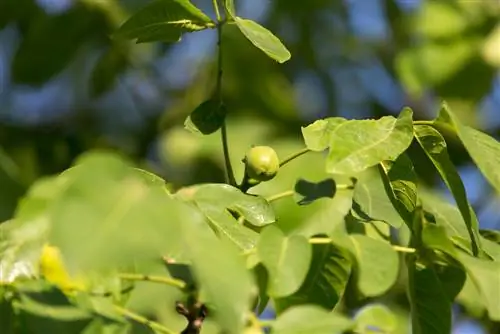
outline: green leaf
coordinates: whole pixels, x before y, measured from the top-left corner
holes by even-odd
[[[411,161],[406,154],[403,154],[394,162],[385,161],[379,165],[379,169],[383,182],[385,190],[394,206],[409,228],[412,229],[413,223],[414,212],[417,206],[417,201],[418,201],[416,180],[417,180],[413,165]]]
[[[418,125],[414,127],[416,139],[438,171],[445,183],[452,193],[465,223],[472,243],[472,253],[477,255],[480,249],[479,232],[479,224],[474,211],[468,201],[464,185],[449,156],[447,150],[446,142],[439,132],[432,127],[427,125]]]
[[[92,71],[90,91],[92,97],[99,97],[108,91],[113,88],[119,75],[124,71],[128,64],[128,49],[123,45],[119,43],[113,43],[108,48],[99,58]]]
[[[211,134],[221,128],[224,123],[226,116],[227,112],[225,106],[215,99],[210,99],[200,104],[190,115],[186,120],[184,124],[186,129],[192,132],[206,135]]]
[[[238,17],[235,17],[235,23],[244,36],[255,46],[261,50],[267,55],[278,62],[283,63],[290,59],[291,54],[278,38],[271,32],[254,21]]]
[[[162,187],[151,186],[124,161],[115,155],[103,153],[87,153],[78,160],[78,167],[72,171],[68,184],[55,202],[51,203],[49,212],[52,225],[49,240],[53,245],[59,247],[62,253],[69,263],[74,263],[78,268],[101,269],[131,264],[137,261],[178,252],[183,246],[179,235],[181,226],[188,223],[204,225],[201,213],[181,201],[171,198]]]
[[[19,277],[26,277],[37,276],[39,272],[38,267],[39,258],[43,245],[47,242],[50,225],[47,209],[51,202],[57,198],[68,180],[63,175],[57,178],[53,177],[39,179],[30,189],[23,199],[20,201],[15,215],[15,219],[5,222],[0,225],[0,282],[12,282]]]
[[[275,300],[275,306],[278,313],[280,313],[292,306],[312,303],[321,306],[326,309],[333,309],[342,297],[346,288],[351,272],[351,262],[349,254],[345,249],[333,244],[314,244],[312,248],[312,260],[306,277],[300,289],[292,295],[285,298]]]
[[[339,233],[344,233],[345,229],[345,223],[344,219],[352,208],[352,190],[344,190],[340,192],[337,192],[333,199],[328,199],[321,202],[322,206],[317,209],[297,228],[296,232],[300,234],[308,237],[320,234],[325,234],[330,237],[335,236]]]
[[[194,203],[202,211],[209,221],[210,225],[216,233],[228,239],[239,247],[244,250],[253,248],[256,244],[259,234],[239,223],[231,212],[235,212],[244,217],[246,221],[255,226],[264,226],[275,222],[274,211],[268,202],[262,197],[253,195],[245,194],[236,188],[226,184],[204,184],[183,188],[178,191],[175,196],[180,199]]]
[[[409,290],[412,318],[412,330],[414,334],[447,334],[451,332],[452,318],[451,310],[452,304],[445,292],[443,285],[438,276],[432,267],[427,267],[413,260],[408,261]],[[415,257],[411,254],[409,257]]]
[[[467,275],[465,269],[460,265],[458,266],[453,264],[451,265],[447,265],[435,264],[434,269],[439,280],[442,284],[444,291],[448,297],[449,300],[453,302],[457,296],[463,288],[466,281]]]
[[[451,127],[455,131],[473,160],[485,177],[496,190],[500,192],[500,171],[498,167],[500,164],[500,143],[489,135],[465,125],[463,125],[448,107],[446,103],[443,103],[439,113],[439,115],[435,122],[438,126],[443,123]]]
[[[184,243],[188,246],[187,251],[192,262],[195,276],[201,289],[204,301],[213,306],[214,310],[214,316],[222,331],[229,333],[241,333],[245,322],[244,316],[251,306],[251,300],[254,296],[254,281],[250,271],[246,270],[244,257],[230,244],[216,238],[214,234],[198,228],[192,224],[184,226]]]
[[[421,234],[423,245],[429,249],[435,250],[439,250],[456,258],[457,252],[453,244],[448,235],[444,226],[431,223],[424,223]]]
[[[446,232],[445,227],[436,224],[432,222],[433,220],[429,213],[424,212],[424,221],[422,226],[421,235],[422,246],[433,252],[433,269],[442,285],[450,301],[454,301],[455,298],[462,289],[466,280],[466,274],[465,269],[459,261],[458,252]],[[443,252],[440,253],[435,251]]]
[[[291,308],[279,316],[276,321],[272,326],[272,334],[308,334],[312,333],[319,334],[323,334],[342,333],[352,328],[353,324],[351,320],[341,315],[327,311],[315,305],[304,305]]]
[[[384,184],[378,171],[374,173],[370,172],[359,178],[355,186],[353,198],[353,210],[357,217],[365,221],[382,221],[394,227],[398,228],[404,223],[401,217],[395,208],[387,194],[384,190]]]
[[[364,307],[357,313],[354,319],[356,326],[356,333],[364,334],[375,333],[379,332],[382,333],[393,333],[397,327],[397,320],[395,316],[386,306],[379,304],[373,304]]]
[[[363,235],[355,234],[350,236],[353,247],[350,249],[357,261],[358,279],[357,286],[362,294],[367,297],[372,297],[380,295],[388,291],[396,281],[399,271],[399,259],[397,254],[387,242],[377,240]]]
[[[333,125],[318,123],[312,123],[313,130],[304,129],[306,144],[313,142],[313,147],[307,147],[313,150],[318,148],[322,149],[326,141],[325,137],[328,137],[329,152],[326,164],[326,171],[329,173],[350,175],[361,172],[386,160],[394,160],[409,147],[413,139],[412,110],[405,108],[397,119],[391,116],[385,116],[378,120],[351,120],[343,122],[336,118],[332,120]],[[323,128],[323,132],[318,130]]]
[[[158,41],[169,42],[176,42],[180,40],[182,33],[202,30],[215,26],[210,18],[196,7],[188,0],[156,0],[145,6],[126,21],[116,32],[116,36],[128,39],[137,39],[137,43],[141,43]]]
[[[480,298],[487,309],[490,320],[500,321],[500,303],[498,303],[498,296],[500,296],[500,263],[476,258],[466,254],[460,254],[459,258],[461,262],[465,267],[474,284],[479,292],[480,296],[476,296],[476,298]]]
[[[451,239],[455,245],[458,245],[462,248],[470,251],[470,238],[463,218],[456,206],[450,204],[447,200],[442,197],[427,191],[420,191],[419,195],[423,205],[424,209],[433,215],[437,224],[444,227],[446,229],[446,233]]]
[[[333,198],[336,192],[336,182],[330,178],[316,183],[308,181],[304,179],[299,179],[296,183],[294,188],[295,192],[295,198],[296,202],[300,205],[306,205],[311,203],[318,199],[325,198]]]
[[[306,145],[310,150],[317,151],[322,151],[327,149],[330,145],[330,139],[332,135],[340,126],[349,120],[339,117],[332,117],[329,118],[317,120],[311,124],[305,127],[301,128],[302,133]]]
[[[271,297],[282,297],[290,295],[297,291],[304,281],[306,277],[311,261],[312,251],[307,239],[299,235],[285,236],[279,228],[272,226],[268,226],[262,233],[257,248],[259,257],[269,273],[269,279],[268,292]]]

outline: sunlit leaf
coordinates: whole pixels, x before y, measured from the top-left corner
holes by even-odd
[[[386,333],[393,333],[397,326],[397,321],[395,315],[385,306],[381,304],[373,304],[364,307],[357,313],[354,319],[356,326],[356,333],[375,333],[379,332]]]
[[[357,217],[366,221],[382,221],[396,228],[400,227],[404,223],[401,217],[394,207],[384,188],[383,182],[379,173],[375,172],[376,173],[368,173],[358,180],[356,184],[353,199],[353,210]]]
[[[291,308],[280,315],[276,321],[272,326],[272,334],[307,334],[311,333],[320,334],[342,333],[347,330],[352,328],[353,324],[351,320],[341,315],[327,311],[315,305],[304,305]]]
[[[311,247],[305,237],[299,235],[285,236],[277,227],[271,226],[263,230],[257,248],[259,257],[269,273],[269,281],[268,292],[270,296],[277,297],[282,297],[287,296],[297,291],[304,281],[306,277],[310,264],[312,254]]]
[[[225,237],[242,249],[249,249],[254,247],[257,241],[258,234],[252,230],[239,223],[231,212],[235,212],[243,216],[248,223],[257,226],[264,226],[273,223],[275,220],[274,212],[269,204],[264,198],[253,195],[245,194],[236,188],[226,184],[203,184],[180,189],[175,196],[186,201],[193,202],[202,211],[209,221],[217,234]]]
[[[500,320],[500,303],[498,303],[498,296],[500,296],[500,263],[476,258],[466,254],[460,254],[459,259],[465,267],[480,295],[475,297],[481,299],[486,307],[490,319],[497,321]]]
[[[201,215],[183,202],[171,198],[162,187],[151,186],[130,169],[129,165],[116,156],[102,153],[91,153],[79,158],[78,169],[74,169],[70,180],[58,199],[51,205],[50,214],[52,225],[49,240],[51,244],[60,248],[66,260],[82,268],[106,268],[129,264],[140,258],[145,259],[178,251],[182,244],[179,237],[180,226],[188,221],[194,224],[202,224]]]
[[[326,149],[330,146],[330,138],[332,135],[340,126],[348,121],[347,119],[339,117],[333,117],[329,118],[317,120],[311,124],[301,129],[306,145],[310,150],[317,151],[322,151]]]
[[[495,189],[500,192],[500,170],[498,167],[500,164],[500,143],[492,137],[482,132],[465,125],[461,123],[448,107],[446,103],[443,103],[438,117],[436,121],[438,125],[443,123],[449,126],[455,131],[475,163],[486,178]]]
[[[185,188],[179,191],[178,195],[185,199],[194,201],[199,205],[210,205],[222,209],[226,208],[234,211],[244,216],[247,221],[256,226],[263,226],[275,222],[275,217],[272,208],[264,198],[255,195],[245,194],[236,188],[226,184],[202,184]]]
[[[445,183],[452,193],[464,220],[472,243],[473,254],[478,254],[480,248],[479,233],[479,223],[474,211],[468,201],[466,191],[462,181],[451,160],[448,154],[445,140],[437,130],[430,126],[424,125],[418,125],[414,127],[417,140],[438,171]]]
[[[377,120],[352,120],[341,122],[337,117],[332,120],[333,124],[313,123],[308,127],[314,127],[312,131],[307,128],[303,129],[307,143],[314,144],[310,149],[323,149],[324,143],[328,142],[329,152],[326,164],[326,172],[337,174],[352,174],[361,172],[386,160],[394,160],[407,149],[413,138],[412,113],[411,109],[404,109],[398,117],[385,116]]]
[[[244,36],[255,46],[264,52],[266,55],[280,63],[285,62],[291,58],[291,54],[278,38],[271,32],[254,21],[238,17],[235,17],[235,21],[237,26]]]
[[[358,279],[357,285],[361,293],[368,297],[378,296],[389,290],[396,280],[399,272],[399,259],[397,254],[387,242],[378,240],[362,235],[352,234],[350,237],[353,247],[350,249],[357,261]]]

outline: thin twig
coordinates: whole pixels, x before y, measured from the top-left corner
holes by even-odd
[[[281,167],[290,162],[298,157],[307,153],[311,151],[310,149],[306,148],[303,149],[289,156],[280,162],[280,167]]]
[[[217,20],[217,66],[216,89],[216,96],[219,103],[219,108],[223,108],[222,83],[222,78],[223,74],[222,67],[222,31],[224,23],[220,14],[219,8],[217,0],[212,0],[213,5]],[[227,130],[226,124],[225,120],[221,127],[221,137],[226,173],[226,182],[231,185],[235,186],[237,185],[235,179],[230,159]]]
[[[265,199],[269,202],[272,202],[279,199],[287,197],[292,196],[296,193],[295,192],[294,190],[289,190],[278,194],[270,196],[271,197],[269,197]]]
[[[148,327],[155,331],[168,334],[177,334],[177,333],[169,329],[158,323],[144,317],[134,312],[117,305],[114,306],[115,311],[116,311],[123,316],[135,321]]]
[[[315,238],[310,238],[309,241],[310,244],[329,244],[333,242],[332,238],[317,237]],[[405,253],[415,253],[417,249],[396,245],[391,245],[391,246],[395,251]]]
[[[186,284],[184,281],[176,279],[169,277],[161,276],[157,276],[138,274],[134,274],[122,273],[118,275],[121,279],[133,281],[144,281],[164,284],[168,285],[182,289],[186,289]]]

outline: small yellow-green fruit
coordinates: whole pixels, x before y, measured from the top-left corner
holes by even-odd
[[[257,181],[268,181],[274,178],[277,173],[279,169],[279,159],[274,149],[270,147],[266,146],[255,146],[250,149],[247,153],[244,160],[246,167],[246,172],[248,177]]]
[[[64,293],[71,294],[78,290],[85,290],[86,286],[83,280],[79,278],[70,276],[64,264],[59,248],[46,244],[45,244],[42,249],[39,265],[40,273],[47,281],[59,287]]]

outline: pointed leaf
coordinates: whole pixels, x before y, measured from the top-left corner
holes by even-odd
[[[322,151],[327,149],[330,145],[330,139],[333,133],[344,123],[348,122],[348,120],[340,117],[333,117],[329,118],[317,120],[311,124],[305,127],[301,128],[303,137],[306,145],[310,150],[315,151]]]
[[[314,135],[313,139],[306,137],[306,142],[313,142],[313,147],[308,147],[312,149],[322,148],[326,142],[324,138],[328,137],[329,154],[327,159],[326,168],[327,173],[346,174],[355,174],[374,166],[385,160],[394,160],[409,147],[413,138],[412,113],[411,109],[404,109],[397,119],[391,116],[385,116],[378,120],[353,120],[341,122],[337,119],[333,120],[333,125],[317,123],[312,124]],[[302,131],[309,136],[311,132],[306,128]],[[325,133],[321,133],[318,128],[322,128]]]
[[[372,297],[380,295],[384,293],[392,287],[396,280],[399,272],[399,258],[397,254],[387,242],[381,241],[359,234],[350,235],[353,246],[350,250],[357,260],[358,280],[357,284],[360,291],[365,297]]]
[[[285,298],[275,300],[275,306],[278,313],[282,312],[292,306],[312,303],[321,306],[326,309],[333,309],[344,294],[345,289],[351,273],[351,261],[348,252],[342,248],[332,244],[314,244],[311,264],[304,282],[298,291],[292,295]]]
[[[291,54],[278,38],[271,32],[256,22],[251,20],[238,17],[235,17],[235,23],[244,36],[255,46],[261,50],[267,55],[278,62],[283,63],[290,59]]]
[[[291,294],[297,291],[304,281],[310,265],[311,257],[311,247],[305,237],[299,235],[285,236],[279,228],[272,226],[268,226],[262,233],[257,248],[259,257],[269,273],[269,281],[268,292],[270,296],[277,297],[283,297]]]
[[[215,26],[210,18],[196,7],[188,0],[155,0],[144,7],[127,20],[116,32],[116,36],[128,39],[137,39],[137,43],[151,42],[155,41],[172,42],[176,42],[180,40],[182,33],[201,30]]]
[[[430,126],[424,125],[417,125],[414,129],[417,140],[438,171],[442,178],[453,195],[464,220],[472,243],[472,248],[473,254],[478,254],[480,248],[479,233],[479,224],[474,211],[468,201],[465,188],[462,181],[451,160],[448,154],[445,141],[439,132]]]
[[[483,174],[493,187],[500,192],[500,171],[498,167],[500,164],[500,143],[489,135],[465,125],[463,125],[444,102],[443,104],[436,122],[438,125],[443,123],[451,127],[455,131],[473,160]]]
[[[291,308],[279,316],[275,323],[272,326],[272,334],[323,334],[342,333],[352,328],[353,324],[351,320],[341,315],[327,311],[315,305],[303,305]]]
[[[218,101],[214,99],[210,99],[200,104],[188,117],[185,122],[185,128],[194,133],[200,133],[206,135],[211,134],[217,131],[224,123],[227,112],[225,106]]]

